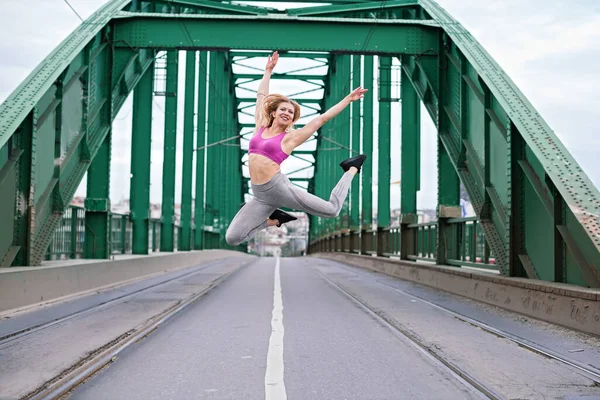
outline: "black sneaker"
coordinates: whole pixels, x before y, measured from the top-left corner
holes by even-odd
[[[360,155],[346,159],[339,164],[342,168],[343,170],[347,172],[351,167],[355,167],[359,170],[357,171],[360,172],[361,167],[366,159],[367,157],[366,155],[362,154]]]
[[[279,222],[276,227],[280,227],[283,223],[286,223],[297,219],[297,218],[278,209],[276,209],[269,217],[269,219],[274,220],[278,220]]]

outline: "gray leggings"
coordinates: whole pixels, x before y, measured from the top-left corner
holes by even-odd
[[[279,172],[265,184],[251,184],[254,195],[252,199],[241,208],[231,223],[226,233],[226,239],[227,243],[234,246],[247,241],[254,237],[257,232],[267,227],[267,219],[277,208],[284,207],[296,210],[300,210],[316,216],[331,218],[338,215],[346,198],[353,178],[352,174],[346,172],[332,191],[328,202],[311,194],[292,184],[285,174]]]

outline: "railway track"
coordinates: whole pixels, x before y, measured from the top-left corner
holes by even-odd
[[[163,281],[139,289],[116,297],[76,312],[48,321],[25,328],[19,329],[7,334],[0,336],[0,350],[9,344],[26,336],[49,328],[76,318],[85,316],[98,311],[107,309],[134,296],[166,285],[176,280],[192,276],[201,272],[209,268],[217,266],[227,260],[218,260],[209,263],[201,268],[196,268],[191,271],[180,273]]]
[[[324,280],[354,303],[365,312],[385,326],[397,337],[401,340],[409,344],[431,361],[458,381],[472,394],[483,399],[502,400],[506,400],[506,398],[472,376],[455,364],[431,350],[431,348],[408,331],[389,320],[383,315],[373,308],[359,297],[336,282],[319,270],[315,268],[317,272]]]
[[[212,281],[210,285],[200,292],[191,295],[125,333],[101,348],[97,349],[84,359],[78,362],[60,374],[21,398],[26,400],[57,399],[69,393],[79,385],[87,380],[115,360],[117,356],[131,345],[143,339],[177,314],[196,302],[218,286],[229,277],[257,260],[246,261],[236,260],[234,262],[241,264],[240,267]],[[225,262],[232,262],[232,259],[215,261],[199,269],[181,274],[161,282],[87,309],[36,327],[35,332],[39,331],[74,318],[93,313],[111,306],[130,297],[152,289],[157,289],[175,280],[189,278],[209,268],[217,266]],[[13,335],[4,340],[4,345],[17,339],[33,333],[33,330],[28,330],[17,335]]]

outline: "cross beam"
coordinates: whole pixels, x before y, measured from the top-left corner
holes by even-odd
[[[439,28],[435,22],[427,21],[357,19],[343,18],[281,17],[214,15],[164,14],[120,12],[118,17],[114,21],[114,42],[117,47],[140,47],[162,49],[239,49],[243,50],[260,49],[296,50],[309,51],[334,51],[343,53],[420,55],[433,52],[437,54],[439,46]]]
[[[271,80],[275,79],[284,80],[324,80],[328,76],[324,75],[312,74],[314,75],[306,74],[299,75],[281,74],[271,74]],[[241,74],[234,74],[234,79],[251,79],[258,80],[262,79],[263,75],[261,74],[239,73]]]

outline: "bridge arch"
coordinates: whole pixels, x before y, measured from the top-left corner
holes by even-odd
[[[215,77],[204,89],[208,94],[206,109],[196,112],[201,121],[228,116],[225,131],[206,131],[209,143],[235,136],[243,126],[237,114],[252,100],[235,96],[239,81],[257,79],[252,76],[236,76],[231,65],[240,57],[253,57],[251,52],[275,48],[292,55],[326,59],[329,71],[324,77],[304,76],[305,82],[319,80],[326,91],[322,99],[306,99],[305,104],[317,112],[331,104],[350,80],[358,59],[378,58],[380,126],[379,181],[389,180],[389,111],[392,58],[400,61],[403,132],[402,143],[402,212],[400,228],[389,231],[389,189],[379,188],[377,231],[366,230],[353,196],[345,219],[333,222],[311,219],[311,251],[342,249],[334,241],[368,239],[375,254],[393,253],[408,260],[424,256],[413,250],[419,241],[415,201],[419,176],[419,157],[411,157],[419,143],[419,104],[423,102],[438,131],[438,221],[435,228],[436,245],[432,260],[447,265],[459,258],[461,227],[453,221],[459,216],[459,186],[462,182],[472,202],[487,243],[502,274],[600,287],[600,194],[544,120],[496,62],[458,22],[432,0],[335,1],[328,5],[276,12],[264,7],[244,6],[202,0],[156,1],[113,0],[96,12],[56,48],[0,106],[0,219],[10,221],[0,232],[0,257],[3,265],[40,265],[52,236],[85,172],[89,177],[85,223],[91,239],[85,244],[88,257],[107,257],[110,250],[110,204],[107,193],[110,176],[111,123],[132,90],[137,98],[134,134],[148,131],[147,100],[152,95],[157,51],[167,51],[166,63],[173,63],[175,51],[198,52],[203,75]],[[206,203],[196,202],[196,216],[218,213],[221,228],[243,200],[247,186],[228,184],[208,196],[216,182],[207,174]],[[317,148],[308,152],[313,157],[314,174],[305,185],[321,196],[331,184],[336,152],[321,151],[329,139],[345,147],[358,148],[340,133],[335,136],[316,135]],[[135,243],[148,243],[148,215],[144,213],[147,178],[136,180],[136,192],[143,194],[132,213]],[[218,152],[205,148],[208,165],[221,159],[242,161],[241,153],[228,148]],[[192,240],[191,191],[183,231],[187,248],[202,246],[201,239]],[[163,211],[164,251],[173,249],[173,215]],[[165,92],[167,99],[177,91],[175,77],[167,74]],[[367,138],[374,133],[359,122],[358,137]],[[242,178],[241,166],[227,170],[228,176]],[[145,175],[146,160],[139,160],[139,175]],[[285,28],[289,35],[280,39],[272,34]],[[220,110],[215,107],[214,98],[227,99]],[[212,247],[223,241],[209,233]],[[196,233],[207,224],[196,222]],[[366,66],[361,75],[375,73]],[[361,117],[369,119],[369,105]],[[234,199],[221,205],[218,198]],[[190,172],[190,158],[183,160]],[[340,117],[350,119],[356,111]],[[138,145],[147,145],[142,135]],[[344,236],[344,228],[354,232]]]

